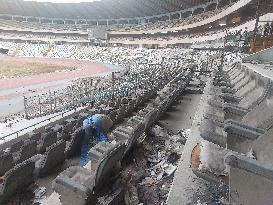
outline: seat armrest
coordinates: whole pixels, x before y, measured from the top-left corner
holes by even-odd
[[[269,166],[266,165],[266,164],[254,159],[250,158],[246,156],[240,155],[236,153],[228,153],[225,157],[224,162],[225,160],[225,164],[229,165],[230,167],[235,168],[241,169],[266,178],[272,181],[273,181],[273,168]]]
[[[224,125],[224,132],[225,130],[228,134],[228,138],[230,136],[238,136],[246,138],[251,140],[255,140],[256,139],[261,135],[265,133],[265,130],[257,128],[252,127],[240,122],[232,120],[225,120]]]

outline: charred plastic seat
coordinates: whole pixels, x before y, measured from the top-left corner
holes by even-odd
[[[15,142],[15,143],[11,145],[10,150],[11,153],[15,153],[19,152],[21,148],[24,144],[24,142],[25,141],[21,140],[17,142]]]
[[[16,156],[14,156],[14,160],[16,164],[20,163],[28,159],[37,154],[37,141],[31,140],[33,141],[29,140],[25,142]]]
[[[43,153],[45,152],[47,147],[51,146],[53,144],[57,141],[57,132],[55,131],[51,131],[46,133],[41,136],[41,140],[38,143],[38,151],[39,153]]]
[[[25,189],[34,181],[34,177],[33,172],[34,172],[35,164],[32,160],[27,160],[17,165],[11,169],[3,176],[3,180],[1,184],[0,185],[0,203],[2,204],[6,200],[17,192]]]
[[[72,122],[68,122],[64,121],[66,122],[62,131],[61,134],[62,139],[67,140],[65,141],[70,140],[71,134],[72,131],[73,133],[74,123]]]
[[[41,138],[41,133],[39,132],[32,132],[28,134],[29,136],[29,138],[32,142],[32,140],[38,142]]]
[[[106,142],[99,143],[90,150],[90,154],[92,161],[92,165],[91,170],[81,167],[75,166],[67,169],[57,176],[52,185],[54,190],[61,195],[60,199],[63,205],[68,205],[73,204],[77,205],[92,204],[96,204],[96,198],[99,194],[100,190],[108,183],[114,178],[119,171],[122,157],[125,149],[125,145],[120,144],[112,145]]]
[[[145,125],[145,129],[146,129],[151,126],[152,123],[157,119],[158,113],[158,109],[153,107],[148,107],[148,106],[143,109],[139,111],[137,117],[139,118],[143,118],[144,120]]]
[[[48,147],[47,148],[46,152],[42,155],[38,156],[41,158],[35,162],[35,175],[41,177],[39,176],[44,176],[49,173],[53,171],[55,167],[63,163],[65,159],[65,154],[66,142],[62,140],[61,140]]]
[[[61,133],[63,129],[64,126],[60,124],[56,124],[53,128],[52,126],[52,131],[57,131],[55,132]]]
[[[0,176],[2,176],[9,170],[14,167],[15,163],[14,164],[12,153],[8,152],[9,153],[2,153],[0,156]]]
[[[115,139],[116,141],[124,143],[126,146],[126,148],[124,154],[128,154],[127,153],[132,147],[136,142],[139,137],[144,133],[145,129],[145,124],[141,122],[139,123],[134,123],[133,121],[129,119],[127,124],[125,125],[127,126],[120,126],[118,127],[112,132],[111,137]]]
[[[80,154],[81,146],[83,141],[84,135],[84,130],[81,126],[80,128],[77,128],[71,136],[71,140],[66,143],[66,148],[65,153],[67,158],[70,158],[76,156]]]

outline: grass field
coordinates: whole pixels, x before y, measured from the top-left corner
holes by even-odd
[[[0,79],[7,78],[18,77],[34,75],[36,74],[49,73],[53,72],[67,69],[70,70],[74,70],[74,68],[72,67],[68,67],[57,65],[52,64],[48,64],[25,62],[15,61],[9,60],[5,60],[0,63]]]

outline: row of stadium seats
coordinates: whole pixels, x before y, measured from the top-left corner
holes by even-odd
[[[206,180],[219,186],[226,186],[229,190],[229,204],[270,204],[272,200],[272,191],[268,188],[273,186],[272,177],[272,159],[273,154],[272,149],[272,121],[273,117],[272,106],[272,90],[272,79],[264,76],[240,63],[236,63],[214,73],[214,80],[208,85],[205,94],[207,101],[204,107],[203,117],[199,131],[202,138],[201,142],[196,145],[192,151],[191,165],[194,173],[198,176]]]
[[[97,113],[108,114],[114,123],[118,123],[149,99],[154,97],[156,91],[172,80],[173,84],[167,85],[170,87],[165,92],[173,98],[164,97],[164,100],[169,99],[164,106],[168,105],[174,98],[177,92],[176,88],[185,84],[188,80],[183,76],[189,76],[190,73],[179,63],[173,64],[173,62],[161,67],[153,66],[137,68],[130,73],[126,73],[120,77],[125,79],[121,83],[128,85],[128,81],[135,81],[135,72],[137,72],[140,78],[138,78],[138,91],[136,95],[134,87],[129,88],[134,90],[128,98],[120,98],[117,96],[113,101],[109,100],[109,95],[100,95],[100,99],[97,99],[96,103],[93,108],[75,115],[69,118],[61,120],[57,123],[53,123],[51,126],[40,129],[29,134],[21,140],[19,136],[7,149],[1,150],[0,165],[1,184],[0,195],[0,200],[4,201],[9,198],[19,190],[23,189],[33,182],[36,177],[42,177],[54,172],[56,167],[62,165],[65,160],[78,155],[80,151],[83,134],[82,121],[88,116]],[[147,117],[144,109],[140,114],[146,123]],[[156,103],[162,103],[162,97],[157,99]],[[184,82],[181,85],[174,82]],[[159,107],[155,103],[151,106]],[[146,128],[151,124],[148,122]],[[105,93],[109,93],[106,88]]]
[[[112,142],[108,143],[103,142],[98,144],[92,148],[89,153],[92,160],[91,167],[88,165],[84,168],[77,166],[70,167],[57,176],[52,185],[54,190],[61,195],[60,200],[63,205],[67,205],[73,203],[81,205],[88,204],[96,204],[96,199],[101,193],[102,189],[106,190],[104,185],[108,184],[108,190],[110,187],[108,182],[112,182],[121,169],[121,162],[126,154],[131,151],[131,149],[141,135],[149,128],[170,105],[175,100],[178,95],[182,93],[190,78],[190,72],[186,71],[179,74],[165,87],[164,92],[151,102],[134,116],[129,119],[125,124],[114,129],[111,135]]]
[[[88,29],[91,29],[98,26],[97,25],[75,24],[46,24],[31,22],[21,22],[10,20],[5,20],[1,19],[0,22],[0,29],[16,29],[26,31],[43,31],[52,32],[56,31],[61,32],[83,32],[87,33]],[[207,11],[203,13],[190,16],[186,18],[178,19],[174,19],[170,21],[161,21],[153,23],[146,23],[142,25],[129,25],[131,26],[123,25],[111,25],[105,26],[111,31],[124,31],[133,30],[137,31],[142,30],[146,30],[158,28],[168,28],[180,26],[189,24],[200,21],[206,18],[208,18],[219,13],[227,8],[233,4],[223,7],[219,8],[212,11]],[[104,26],[99,26],[102,27]]]
[[[204,19],[209,18],[223,11],[233,4],[231,4],[226,6],[212,11],[208,11],[203,13],[194,15],[183,19],[176,19],[169,21],[164,21],[153,23],[148,23],[143,25],[135,26],[136,25],[123,28],[117,28],[119,29],[114,31],[119,31],[121,31],[119,32],[126,31],[141,31],[157,29],[161,29],[170,28],[187,25],[190,24],[201,21]],[[115,29],[110,29],[113,30]]]

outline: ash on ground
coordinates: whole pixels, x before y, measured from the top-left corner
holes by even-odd
[[[179,160],[182,154],[184,146],[186,142],[189,130],[181,130],[177,133],[172,133],[163,128],[158,125],[155,125],[140,138],[136,147],[132,150],[131,155],[127,157],[127,161],[123,165],[124,168],[121,174],[122,178],[122,183],[125,187],[125,204],[136,205],[142,204],[153,205],[165,204],[173,179],[174,174],[177,168]]]

